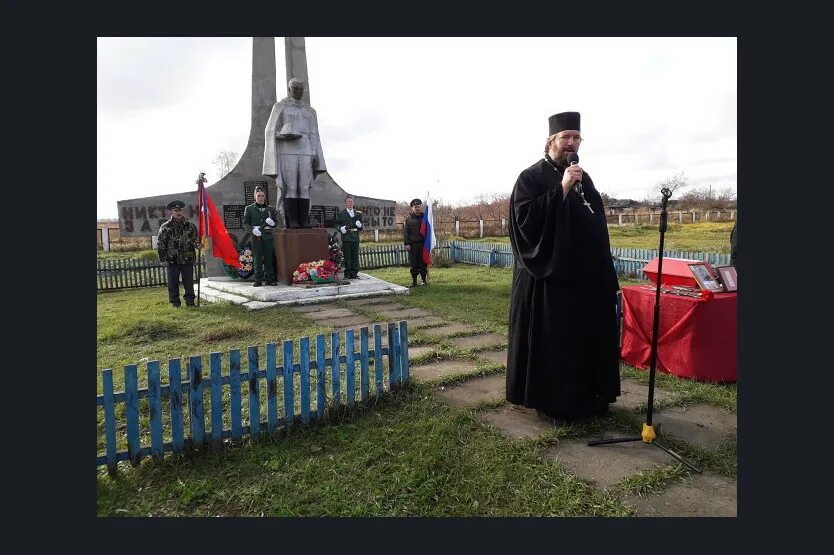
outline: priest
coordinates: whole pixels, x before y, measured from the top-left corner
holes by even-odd
[[[508,402],[536,409],[540,416],[552,422],[576,420],[605,414],[620,393],[619,362],[616,311],[616,294],[619,286],[613,262],[602,200],[591,178],[578,163],[578,151],[582,141],[579,112],[562,112],[549,117],[549,132],[542,158],[520,173],[510,198],[509,233],[516,264],[514,269],[510,303],[506,395]]]

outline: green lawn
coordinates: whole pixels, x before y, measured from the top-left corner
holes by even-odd
[[[541,456],[544,446],[508,440],[461,410],[453,410],[419,387],[403,390],[377,404],[348,415],[341,422],[304,429],[285,439],[260,441],[228,450],[221,455],[203,453],[185,457],[172,457],[157,465],[145,460],[138,468],[122,472],[118,480],[99,474],[97,485],[97,513],[101,516],[551,516],[624,516],[629,511],[609,494],[600,493],[567,474]]]
[[[704,252],[729,253],[730,243],[730,234],[734,222],[708,222],[688,224],[673,223],[670,219],[664,238],[665,250]],[[658,224],[653,225],[625,226],[621,227],[615,226],[609,228],[609,235],[612,247],[646,249],[657,249],[659,241]]]
[[[352,410],[329,415],[329,424],[294,430],[289,438],[263,440],[228,449],[220,456],[206,452],[168,457],[159,465],[146,458],[137,469],[121,462],[118,478],[109,478],[102,467],[97,472],[97,513],[102,516],[153,515],[391,516],[406,515],[434,516],[625,515],[629,511],[614,497],[599,492],[565,473],[541,456],[546,444],[509,440],[477,420],[472,412],[449,407],[430,394],[426,386],[413,385]],[[144,384],[144,360],[218,352],[326,331],[286,308],[251,312],[226,303],[206,305],[198,309],[172,309],[167,304],[164,287],[98,294],[97,368],[111,367],[117,377],[123,364],[140,363],[140,384]],[[467,294],[479,297],[478,306],[489,306],[484,296],[506,287],[507,272],[501,272],[503,279],[497,277],[479,291],[471,284]],[[437,293],[442,293],[444,280],[464,276],[477,268],[448,268],[446,278],[438,274]],[[498,310],[479,320],[491,327],[501,327]],[[414,300],[429,304],[430,288],[415,291]],[[142,430],[147,430],[147,406],[142,411]],[[463,317],[463,305],[455,303],[455,316]],[[474,281],[480,281],[484,274],[475,272]],[[103,429],[99,410],[99,437]],[[101,438],[97,450],[104,451]]]
[[[679,224],[669,221],[664,238],[665,250],[703,252],[729,253],[729,238],[734,222],[708,222],[689,224]],[[658,223],[654,225],[627,225],[620,227],[615,225],[608,228],[611,246],[615,248],[658,249],[659,241]],[[471,239],[450,236],[449,240],[457,240],[509,244],[509,237],[490,237]]]
[[[475,411],[450,407],[430,394],[430,386],[415,384],[350,410],[329,414],[327,423],[294,430],[288,438],[265,439],[230,448],[219,456],[204,451],[183,456],[166,455],[165,462],[155,464],[146,458],[137,469],[121,462],[119,476],[113,480],[99,467],[97,474],[97,514],[101,516],[259,516],[592,516],[621,516],[629,513],[615,492],[600,492],[573,477],[542,456],[544,449],[561,438],[599,433],[599,423],[557,429],[543,440],[511,440],[479,421]],[[139,363],[141,388],[147,360],[241,349],[245,359],[245,347],[281,341],[328,331],[286,308],[252,312],[228,303],[208,304],[197,309],[169,308],[164,287],[98,294],[97,368],[114,368],[114,378],[120,375],[123,364]],[[430,270],[430,287],[419,287],[400,299],[410,305],[423,307],[445,318],[506,335],[511,270],[457,265]],[[673,393],[676,405],[702,401],[735,410],[735,386],[696,383],[660,374],[657,385]],[[682,443],[672,446],[691,461],[719,474],[736,475],[735,445],[707,451]],[[676,479],[679,473],[651,473],[622,487],[637,491]],[[399,284],[410,281],[407,268],[386,268],[367,273]],[[639,414],[635,418],[611,422],[625,431],[639,429]],[[645,380],[647,372],[623,367],[623,375]],[[452,349],[441,349],[442,358],[472,356]],[[443,345],[444,338],[425,339],[415,332],[415,340]],[[147,406],[142,408],[142,426],[145,431]],[[97,428],[102,435],[101,409]]]
[[[664,238],[666,250],[702,252],[729,253],[729,238],[734,222],[708,222],[689,224],[678,224],[670,221]],[[627,225],[620,227],[615,225],[608,228],[611,246],[617,248],[657,249],[659,242],[659,235],[658,224],[653,225]],[[450,236],[448,240],[470,241],[491,243],[510,244],[508,236],[476,238],[469,238]],[[379,243],[363,242],[362,247],[393,245],[401,244],[393,241]]]
[[[158,258],[157,251],[152,249],[144,249],[142,250],[135,250],[113,251],[106,252],[102,251],[97,251],[97,260],[117,260],[126,259],[145,258],[156,261]]]

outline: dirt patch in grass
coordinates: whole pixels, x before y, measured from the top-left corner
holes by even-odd
[[[250,337],[254,335],[258,332],[258,328],[252,324],[245,322],[232,322],[209,329],[200,334],[199,339],[206,342],[212,342],[239,338]]]
[[[125,325],[125,327],[117,333],[110,336],[101,338],[103,341],[114,340],[122,340],[136,345],[155,342],[163,340],[176,338],[185,336],[187,332],[178,321],[163,320],[140,320]]]

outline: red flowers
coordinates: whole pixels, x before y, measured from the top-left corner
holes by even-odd
[[[330,260],[319,260],[300,264],[295,272],[293,272],[293,283],[299,283],[310,280],[319,283],[327,283],[332,282],[339,268]]]

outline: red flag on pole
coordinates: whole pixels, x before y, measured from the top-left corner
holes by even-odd
[[[206,236],[211,237],[213,246],[212,251],[214,256],[221,259],[230,266],[237,268],[241,267],[238,252],[210,196],[203,185],[202,180],[198,184],[199,210],[200,217],[199,222],[199,233],[201,241]]]

